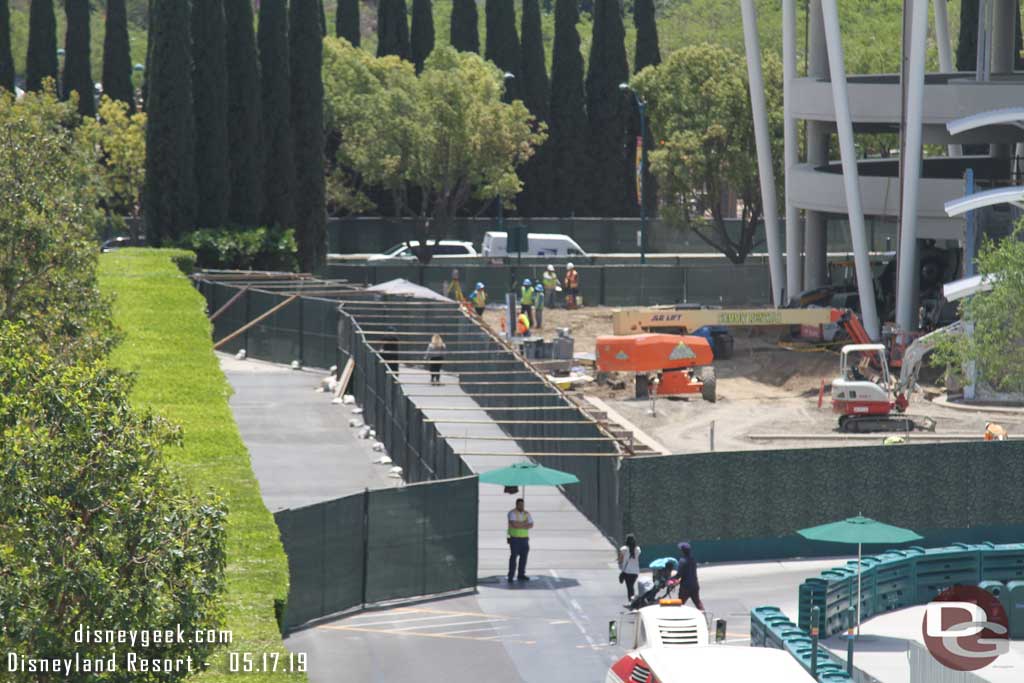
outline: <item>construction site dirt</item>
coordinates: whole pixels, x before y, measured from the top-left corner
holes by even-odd
[[[717,378],[717,402],[709,403],[697,397],[659,397],[656,401],[636,399],[632,377],[624,377],[624,388],[614,389],[605,384],[587,383],[570,392],[599,398],[633,425],[673,453],[752,450],[878,445],[890,434],[849,435],[839,433],[837,417],[831,412],[830,384],[839,367],[839,350],[804,345],[779,344],[788,331],[782,328],[735,328],[735,349],[731,359],[716,359],[714,365]],[[907,414],[935,419],[935,432],[918,431],[903,435],[913,442],[981,440],[990,421],[1005,426],[1011,438],[1024,434],[1024,409],[1016,414],[982,409],[963,410],[934,403],[932,399],[944,395],[940,370],[925,368],[921,374],[921,390],[915,391]],[[576,353],[593,353],[597,337],[612,334],[612,308],[590,307],[575,310],[545,309],[543,330],[535,331],[551,338],[557,328],[569,328],[574,339]],[[496,330],[501,329],[501,309],[487,310],[484,320]]]

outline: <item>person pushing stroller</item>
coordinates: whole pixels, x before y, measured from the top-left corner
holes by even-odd
[[[653,561],[649,566],[653,570],[651,582],[644,579],[639,579],[637,595],[628,605],[629,609],[636,610],[646,606],[655,604],[661,599],[671,597],[672,592],[678,584],[678,578],[672,576],[678,565],[677,559],[670,557],[664,557]]]

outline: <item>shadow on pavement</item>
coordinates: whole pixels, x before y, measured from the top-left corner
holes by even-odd
[[[507,582],[507,577],[503,575],[488,576],[478,578],[478,585],[485,585],[489,587],[504,588],[511,590],[554,590],[575,587],[580,585],[577,579],[561,577],[557,578],[546,575],[532,576],[530,581],[521,582],[515,581],[511,583]]]

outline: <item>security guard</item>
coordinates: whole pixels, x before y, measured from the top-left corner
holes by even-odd
[[[520,301],[522,310],[529,318],[531,326],[535,323],[533,312],[533,308],[535,291],[530,278],[524,279],[520,294]]]
[[[509,567],[507,579],[510,584],[515,577],[519,581],[524,582],[530,580],[526,573],[526,566],[529,549],[529,531],[534,525],[531,514],[525,510],[524,499],[517,498],[514,509],[508,512],[508,525],[507,538],[510,549]]]

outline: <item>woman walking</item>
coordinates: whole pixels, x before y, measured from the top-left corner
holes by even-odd
[[[432,385],[440,385],[440,375],[446,349],[446,346],[442,338],[439,334],[434,334],[427,348],[425,356],[430,374]]]
[[[640,559],[641,549],[638,545],[633,534],[628,534],[625,540],[625,544],[618,550],[618,562],[620,569],[620,583],[625,583],[626,587],[628,599],[631,603],[634,597],[635,586],[640,570],[639,557]]]

